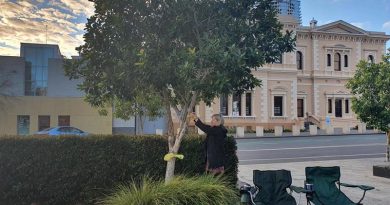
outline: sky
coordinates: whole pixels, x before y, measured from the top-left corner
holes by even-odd
[[[93,15],[94,11],[93,3],[86,0],[0,0],[0,55],[19,56],[20,42],[31,43],[39,43],[58,44],[62,54],[66,56],[77,55],[75,48],[83,44],[83,37],[85,24],[89,16]],[[339,20],[343,20],[365,30],[386,32],[390,36],[390,0],[301,0],[302,25],[307,26],[312,18],[316,19],[319,25],[325,24]],[[387,48],[390,48],[390,42],[387,42]]]

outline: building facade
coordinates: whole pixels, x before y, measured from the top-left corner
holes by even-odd
[[[291,15],[280,15],[279,20],[284,26],[284,30],[293,30],[296,35],[296,48],[294,52],[283,54],[281,63],[268,64],[259,69],[252,71],[254,76],[262,81],[262,86],[256,88],[241,95],[222,96],[214,101],[210,107],[202,103],[196,108],[198,115],[208,123],[213,113],[220,113],[225,116],[225,126],[241,126],[254,130],[256,126],[261,126],[265,129],[274,129],[275,125],[282,126],[286,129],[291,129],[292,125],[299,124],[303,127],[306,120],[324,129],[327,117],[333,127],[356,126],[359,121],[351,109],[351,93],[345,86],[348,80],[353,77],[357,65],[360,60],[379,62],[384,54],[386,42],[390,37],[383,32],[366,31],[341,20],[324,25],[318,26],[316,21],[312,20],[309,26],[301,26],[298,19]]]

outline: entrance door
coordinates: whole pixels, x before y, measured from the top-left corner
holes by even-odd
[[[342,117],[342,99],[336,99],[335,102],[335,117]]]

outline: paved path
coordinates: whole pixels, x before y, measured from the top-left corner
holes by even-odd
[[[239,165],[239,172],[238,176],[240,181],[246,182],[252,184],[252,170],[256,169],[263,170],[289,169],[292,173],[293,181],[293,185],[302,186],[305,178],[305,174],[304,171],[307,166],[341,166],[341,182],[356,184],[363,184],[376,187],[376,189],[368,192],[363,203],[366,205],[390,205],[390,179],[372,176],[372,165],[385,164],[383,156],[380,158],[356,159],[340,160],[318,161],[295,162],[283,163],[261,164]],[[343,192],[352,199],[357,202],[360,198],[362,193],[359,189],[343,188]],[[306,204],[305,195],[293,194],[299,204]]]

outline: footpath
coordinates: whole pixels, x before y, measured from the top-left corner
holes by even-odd
[[[353,159],[343,160],[321,161],[300,162],[284,163],[265,164],[243,165],[239,165],[239,171],[238,176],[239,180],[253,185],[252,179],[253,177],[253,170],[257,169],[260,170],[272,170],[283,169],[290,170],[293,178],[293,185],[302,187],[305,179],[305,167],[312,166],[340,166],[341,172],[341,182],[355,184],[362,184],[376,187],[375,189],[367,192],[363,202],[366,205],[390,205],[390,179],[386,178],[373,176],[373,165],[385,164],[385,158],[370,158],[368,159]],[[347,188],[342,187],[342,191],[349,197],[356,202],[360,199],[363,193],[359,188]],[[293,196],[296,198],[297,204],[306,205],[306,199],[304,194],[293,193]]]

